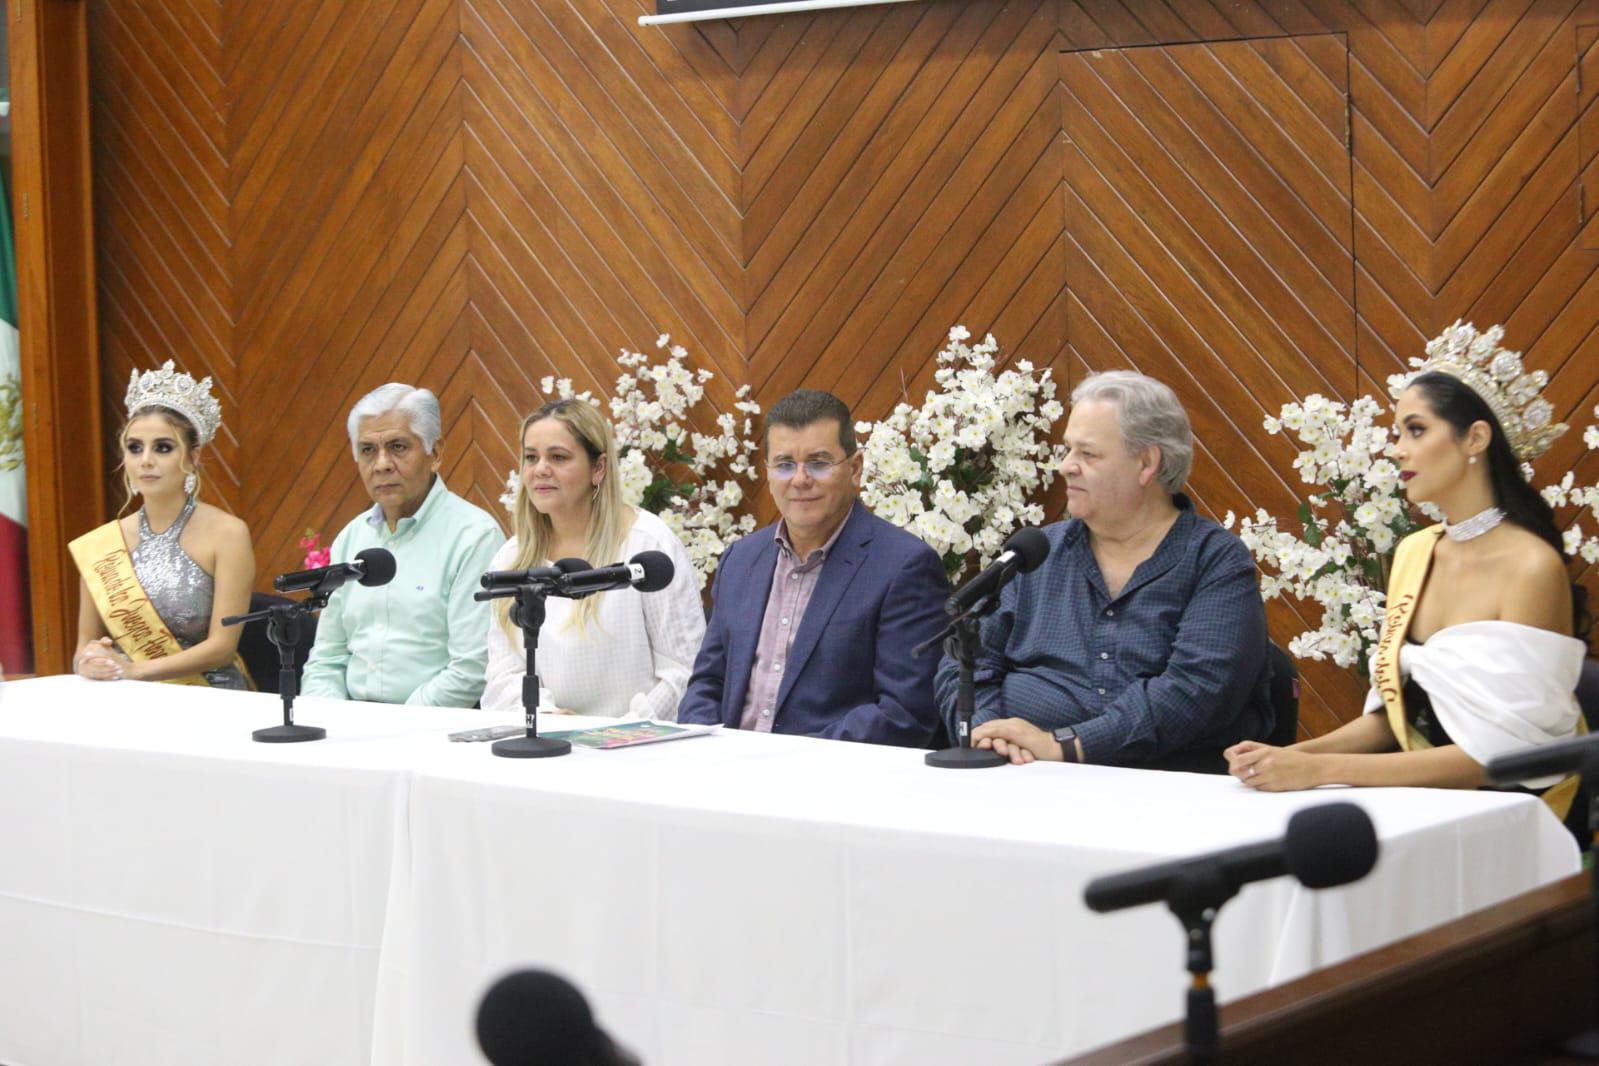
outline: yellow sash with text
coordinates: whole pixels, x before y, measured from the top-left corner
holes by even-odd
[[[1433,745],[1411,725],[1405,710],[1399,659],[1420,593],[1426,579],[1434,549],[1443,533],[1443,527],[1439,524],[1405,538],[1396,551],[1388,585],[1385,626],[1373,662],[1373,682],[1382,698],[1390,726],[1403,751],[1427,750]],[[1578,790],[1579,777],[1573,774],[1541,794],[1542,798],[1558,818],[1564,819]],[[1578,735],[1588,732],[1580,715],[1576,726]]]
[[[185,650],[157,613],[137,577],[118,522],[111,521],[70,542],[69,549],[108,634],[120,650],[134,661],[149,661],[174,655]],[[200,673],[166,680],[178,684],[209,686],[209,681]],[[234,664],[245,678],[250,677],[236,654]]]

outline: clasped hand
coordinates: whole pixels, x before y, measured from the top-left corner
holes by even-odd
[[[118,680],[131,676],[132,661],[115,647],[109,637],[101,637],[85,643],[74,656],[74,669],[79,675],[92,680]]]
[[[1224,750],[1229,773],[1251,788],[1263,791],[1294,791],[1315,788],[1321,783],[1316,776],[1318,760],[1316,755],[1291,748],[1278,747],[1250,740],[1242,742]]]

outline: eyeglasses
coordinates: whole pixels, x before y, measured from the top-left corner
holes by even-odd
[[[828,478],[841,463],[828,459],[810,459],[800,464],[788,459],[766,464],[769,476],[780,481],[789,481],[796,475],[802,465],[806,473],[811,479],[820,480]]]

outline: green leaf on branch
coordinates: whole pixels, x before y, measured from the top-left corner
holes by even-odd
[[[942,559],[947,575],[952,584],[956,584],[958,579],[967,568],[968,559],[965,554],[950,551],[943,554]]]
[[[668,463],[691,464],[694,458],[692,454],[679,449],[677,438],[668,438],[666,445],[662,452],[662,459]]]
[[[1321,528],[1315,519],[1307,502],[1301,502],[1298,508],[1298,517],[1301,523],[1305,542],[1312,548],[1319,548],[1324,540]]]

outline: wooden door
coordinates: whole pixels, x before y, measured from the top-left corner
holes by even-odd
[[[1313,393],[1349,400],[1356,385],[1354,268],[1346,42],[1342,35],[1324,35],[1072,52],[1063,56],[1069,365],[1074,382],[1090,371],[1134,367],[1173,386],[1191,415],[1198,447],[1188,492],[1203,512],[1293,516],[1304,489],[1291,465],[1296,451],[1287,440],[1264,433],[1260,422],[1286,402]],[[1305,676],[1302,716],[1318,734],[1358,712],[1359,691],[1348,671],[1313,663]],[[1271,605],[1272,633],[1279,644],[1307,626],[1308,616],[1283,603]]]

